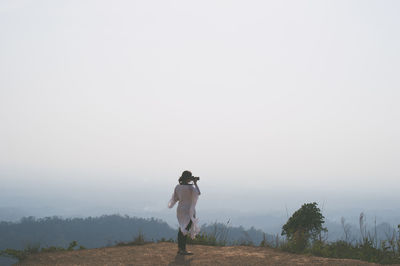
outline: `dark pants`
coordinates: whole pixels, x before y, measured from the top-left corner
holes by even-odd
[[[186,236],[182,233],[180,228],[179,227],[178,236],[178,246],[179,250],[186,250],[186,246],[187,234]],[[190,230],[192,223],[191,219],[190,221],[186,228],[184,229],[189,230]]]

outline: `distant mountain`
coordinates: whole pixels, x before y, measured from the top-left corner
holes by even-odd
[[[164,238],[168,239],[176,237],[176,230],[172,229],[168,224],[160,220],[152,218],[148,219],[115,215],[109,215],[107,216],[82,218],[64,219],[57,217],[49,217],[38,219],[31,217],[22,218],[19,222],[0,222],[0,250],[8,248],[17,249],[23,249],[29,246],[39,246],[43,247],[54,246],[67,247],[70,242],[75,241],[87,248],[94,248],[113,245],[118,241],[130,241],[137,235],[142,232],[148,240]],[[0,257],[0,265],[8,265],[14,261]]]
[[[0,222],[0,249],[9,248],[19,249],[23,248],[27,245],[56,246],[66,246],[72,241],[78,241],[79,244],[89,248],[114,245],[116,241],[127,241],[131,240],[137,235],[142,232],[148,240],[164,238],[176,238],[176,230],[172,229],[168,224],[160,220],[152,218],[148,219],[116,215],[106,215],[108,216],[81,218],[64,219],[57,217],[49,217],[38,219],[31,217],[22,218],[19,222]]]

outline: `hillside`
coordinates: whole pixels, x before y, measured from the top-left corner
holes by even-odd
[[[187,247],[195,254],[191,256],[184,256],[176,255],[177,245],[173,243],[153,243],[140,246],[110,247],[84,250],[58,252],[37,254],[29,257],[24,261],[17,265],[378,265],[376,264],[346,259],[338,259],[324,258],[286,253],[269,248],[244,246],[231,246],[221,247],[194,245]]]

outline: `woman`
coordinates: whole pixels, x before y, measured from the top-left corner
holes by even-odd
[[[189,255],[194,254],[186,250],[186,244],[187,234],[191,234],[190,235],[193,240],[197,233],[199,233],[198,221],[196,218],[196,213],[195,208],[200,192],[197,182],[199,178],[194,177],[190,171],[184,171],[179,179],[179,184],[175,188],[174,192],[171,199],[168,204],[169,209],[173,207],[177,201],[179,201],[177,209],[177,216],[179,224],[178,241],[178,254],[183,255]]]

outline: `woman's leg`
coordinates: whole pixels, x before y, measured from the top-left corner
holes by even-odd
[[[184,251],[186,251],[186,245],[187,239],[187,235],[183,236],[183,235],[182,233],[183,239],[183,244],[182,246]],[[192,220],[190,220],[190,221],[186,228],[184,228],[188,231],[189,231],[192,225]]]
[[[184,249],[184,247],[186,236],[182,235],[184,234],[182,233],[180,228],[179,227],[178,234],[178,252],[185,250]]]

